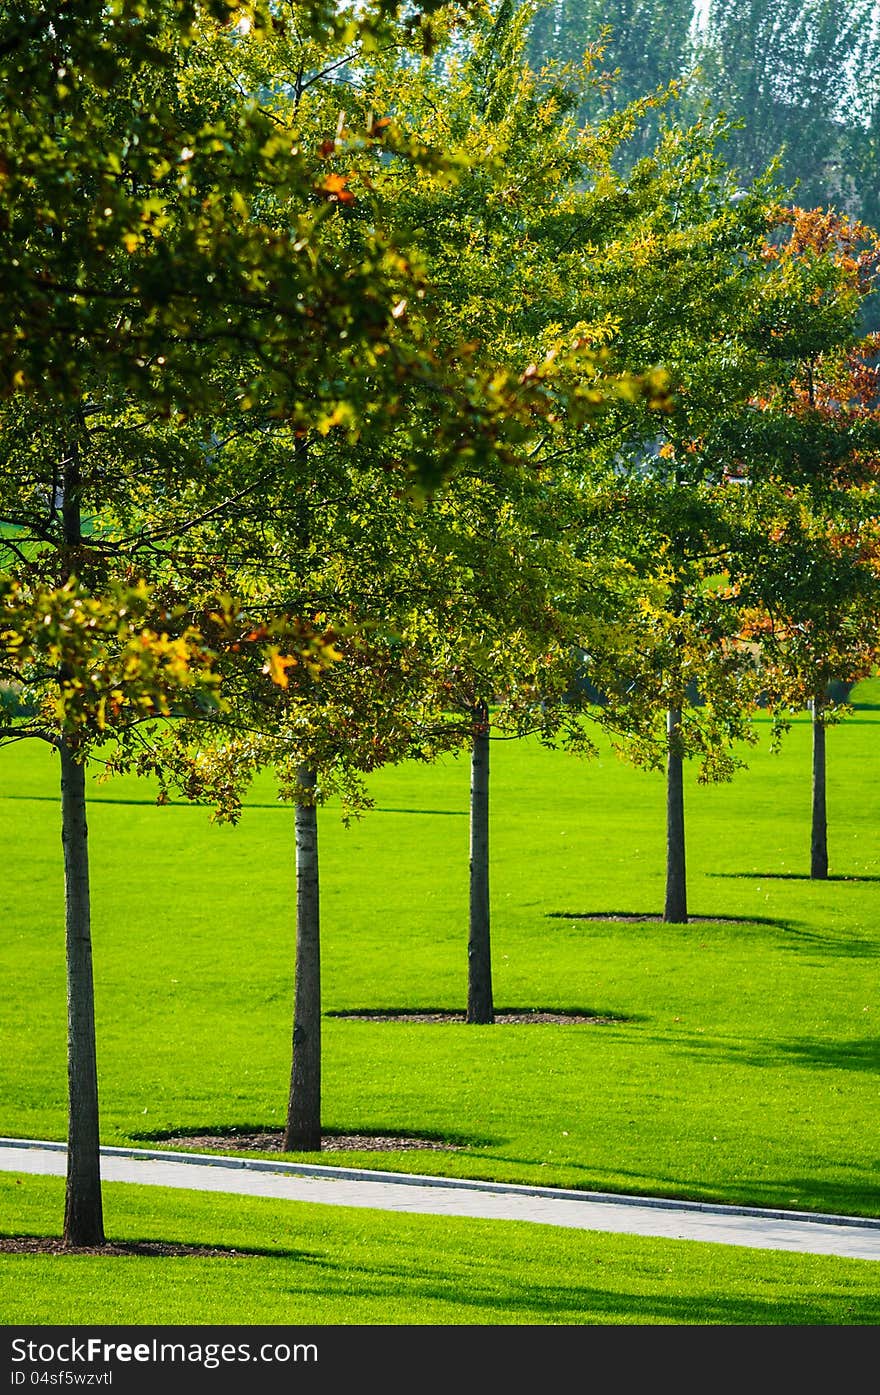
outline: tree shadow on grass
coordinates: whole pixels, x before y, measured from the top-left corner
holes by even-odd
[[[755,872],[706,872],[706,876],[714,878],[758,880],[785,880],[815,882],[843,882],[866,883],[880,882],[880,874],[861,874],[857,875],[839,874],[830,874],[825,878],[813,878],[807,873],[767,872],[753,871]]]
[[[132,798],[124,798],[90,794],[88,798],[88,803],[90,810],[103,805],[136,807],[187,808],[201,808],[212,807],[211,801],[205,800],[169,799],[162,804],[158,803],[155,797]],[[58,804],[58,795],[32,795],[8,793],[4,792],[0,797],[0,801],[43,802]],[[283,809],[292,807],[276,803],[269,804],[247,804],[247,808]]]
[[[862,1175],[858,1180],[842,1183],[825,1178],[807,1177],[784,1178],[771,1181],[749,1180],[749,1192],[755,1199],[748,1204],[758,1207],[818,1213],[846,1217],[854,1224],[866,1223],[880,1236],[880,1229],[876,1224],[880,1219],[880,1200],[878,1196],[877,1177],[880,1158],[857,1169]]]
[[[688,916],[687,922],[665,922],[663,916],[658,913],[627,912],[616,910],[607,910],[596,912],[553,911],[545,913],[547,918],[599,922],[654,923],[673,925],[690,924],[725,924],[742,926],[766,925],[786,928],[790,922],[779,917],[749,916],[731,916],[720,914],[709,914],[695,913]]]
[[[744,1065],[764,1069],[776,1069],[794,1066],[812,1069],[842,1070],[851,1072],[880,1073],[880,1037],[867,1037],[856,1041],[834,1042],[812,1038],[795,1041],[764,1040],[745,1043],[719,1037],[688,1033],[686,1029],[676,1034],[676,1049],[703,1062],[714,1060],[722,1064]],[[670,1042],[668,1037],[654,1034],[653,1040],[658,1044]]]
[[[783,918],[758,916],[734,917],[719,915],[691,915],[687,923],[664,922],[662,916],[605,911],[588,913],[574,912],[546,912],[548,918],[608,923],[658,924],[674,931],[698,925],[717,925],[743,928],[764,927],[776,931],[775,941],[779,947],[790,952],[810,952],[845,958],[868,959],[880,956],[880,943],[871,939],[815,930],[799,922]]]
[[[673,1325],[812,1325],[831,1322],[875,1323],[880,1315],[880,1301],[875,1294],[851,1294],[812,1298],[775,1292],[772,1280],[767,1283],[769,1295],[731,1295],[718,1287],[717,1278],[705,1279],[705,1286],[683,1295],[670,1291],[669,1250],[652,1261],[640,1251],[635,1263],[639,1278],[633,1280],[619,1251],[619,1240],[638,1237],[608,1236],[615,1249],[602,1254],[602,1237],[594,1235],[596,1282],[542,1282],[532,1265],[521,1281],[506,1272],[495,1271],[492,1283],[476,1284],[472,1269],[460,1277],[453,1269],[444,1277],[420,1274],[415,1265],[360,1264],[357,1295],[385,1301],[392,1294],[396,1305],[450,1304],[450,1321],[468,1323],[455,1309],[470,1309],[476,1324],[587,1325],[659,1323]],[[350,1271],[329,1260],[319,1268],[320,1284],[314,1296],[349,1299],[352,1295]],[[751,1250],[747,1264],[761,1266],[762,1260]],[[678,1279],[687,1261],[678,1258]],[[443,1323],[442,1311],[432,1322]],[[610,1280],[602,1284],[603,1270]],[[675,1240],[676,1247],[689,1242]]]
[[[212,807],[212,800],[169,799],[159,806],[155,797],[127,798],[100,795],[92,793],[89,798],[89,806],[104,805],[141,807],[198,808]],[[468,812],[463,810],[375,807],[369,812],[376,813],[422,816],[446,816],[464,818],[469,817]],[[267,802],[244,800],[244,808],[251,809],[285,811],[289,812],[293,807],[291,802],[278,800]],[[0,800],[15,800],[23,802],[39,802],[58,803],[58,795],[20,794],[4,792]]]
[[[521,1278],[501,1261],[489,1265],[489,1276],[481,1281],[467,1258],[470,1246],[462,1234],[462,1244],[447,1260],[442,1253],[422,1262],[413,1234],[401,1238],[413,1261],[407,1263],[398,1245],[394,1258],[359,1256],[356,1284],[347,1259],[326,1253],[267,1248],[216,1250],[218,1260],[254,1256],[283,1263],[279,1276],[299,1300],[393,1305],[407,1322],[444,1323],[444,1310],[448,1308],[448,1322],[511,1325],[502,1341],[516,1343],[521,1331],[529,1354],[535,1338],[527,1329],[533,1325],[681,1324],[720,1329],[732,1326],[810,1326],[833,1323],[873,1326],[880,1317],[880,1300],[875,1293],[820,1291],[813,1295],[788,1291],[796,1281],[791,1274],[761,1282],[762,1293],[731,1294],[712,1273],[688,1282],[688,1266],[707,1263],[704,1242],[657,1241],[663,1248],[647,1254],[643,1238],[626,1235],[591,1235],[595,1281],[543,1279],[538,1265],[525,1264]],[[137,1245],[178,1248],[174,1241],[143,1241],[92,1252],[66,1252],[73,1258],[93,1253],[111,1263]],[[742,1250],[742,1288],[751,1274],[761,1275],[766,1259],[753,1248]],[[155,1302],[162,1303],[161,1279],[156,1271]],[[791,1254],[791,1262],[811,1261],[814,1256]],[[525,1243],[520,1233],[517,1255],[524,1258]],[[712,1333],[712,1355],[717,1358],[717,1332]],[[674,1275],[669,1268],[671,1247],[676,1255]],[[479,1222],[466,1218],[468,1235]],[[542,1227],[531,1226],[538,1246]],[[675,1292],[685,1278],[689,1292]],[[169,1265],[167,1278],[178,1273]]]
[[[870,959],[880,956],[880,944],[871,940],[822,932],[791,924],[785,928],[785,937],[780,944],[782,948],[792,951],[804,950],[839,957],[859,959]]]
[[[454,1259],[445,1274],[426,1273],[417,1265],[400,1262],[360,1263],[357,1295],[383,1300],[393,1293],[395,1304],[433,1303],[471,1309],[476,1323],[563,1324],[655,1323],[714,1325],[811,1325],[836,1321],[875,1323],[880,1315],[880,1297],[876,1294],[798,1295],[778,1291],[772,1278],[759,1285],[765,1292],[734,1294],[717,1284],[717,1273],[691,1284],[687,1294],[674,1291],[690,1263],[704,1263],[708,1257],[704,1242],[658,1240],[656,1252],[644,1251],[654,1237],[591,1233],[595,1282],[543,1280],[539,1266],[529,1264],[521,1279],[508,1267],[493,1267],[490,1282],[478,1283],[472,1265],[459,1274]],[[320,1284],[314,1296],[352,1297],[351,1273],[344,1263],[327,1258],[323,1264],[308,1267],[305,1284],[313,1275]],[[743,1288],[749,1273],[760,1272],[766,1259],[753,1248],[742,1247]],[[792,1254],[790,1260],[810,1262],[815,1256]],[[676,1278],[670,1278],[669,1262],[676,1263]],[[790,1273],[780,1283],[792,1285]],[[669,1260],[672,1246],[677,1259]],[[469,1319],[455,1316],[458,1323]]]
[[[853,1071],[880,1072],[880,1036],[838,1044],[825,1041],[808,1040],[792,1043],[780,1043],[778,1047],[780,1058],[797,1065]]]
[[[778,1176],[765,1178],[741,1176],[733,1183],[717,1176],[709,1185],[696,1184],[680,1177],[613,1167],[613,1185],[596,1179],[594,1172],[568,1159],[564,1163],[569,1172],[584,1172],[584,1183],[568,1181],[564,1185],[569,1189],[614,1196],[644,1198],[646,1202],[660,1198],[687,1206],[744,1206],[790,1212],[798,1211],[850,1217],[855,1223],[880,1221],[880,1198],[877,1181],[880,1159],[871,1159],[860,1165],[846,1161],[845,1167],[854,1175],[852,1180],[840,1183],[826,1177],[814,1176],[793,1179]],[[498,1160],[522,1163],[519,1157]]]

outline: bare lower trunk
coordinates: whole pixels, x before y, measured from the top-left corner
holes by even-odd
[[[822,698],[818,695],[812,701],[812,800],[811,823],[811,879],[826,879],[828,875],[826,787],[826,729],[822,719]]]
[[[681,714],[680,709],[670,709],[667,714],[667,854],[665,906],[663,919],[667,922],[682,923],[687,922],[687,906],[683,783],[683,763],[680,732]]]
[[[470,907],[468,953],[468,992],[467,1019],[468,1023],[489,1024],[494,1022],[491,963],[489,891],[489,745],[488,710],[485,704],[478,704],[474,711],[474,727],[472,744],[470,824]]]
[[[84,764],[77,763],[68,743],[62,738],[59,744],[61,763],[62,836],[65,869],[69,1108],[67,1176],[63,1239],[67,1246],[96,1246],[104,1243],[100,1165],[99,1121],[87,831]]]
[[[321,1147],[321,1008],[317,810],[314,803],[302,802],[296,804],[296,882],[297,906],[294,1024],[292,1046],[292,1063],[287,1121],[283,1147],[285,1151],[319,1151]],[[317,781],[316,771],[307,767],[299,767],[298,782],[305,790],[314,791]]]

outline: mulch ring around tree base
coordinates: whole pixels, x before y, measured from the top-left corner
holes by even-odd
[[[527,1009],[495,1010],[494,1025],[543,1023],[609,1025],[627,1020],[621,1016],[599,1015],[584,1011],[534,1008]],[[379,1008],[329,1011],[324,1015],[337,1019],[372,1021],[396,1021],[420,1023],[463,1023],[467,1020],[464,1012],[439,1009],[391,1009]]]
[[[160,1141],[163,1147],[180,1151],[233,1151],[282,1152],[283,1131],[249,1132],[230,1130],[221,1134],[191,1134],[163,1137]],[[409,1136],[322,1133],[321,1152],[434,1150],[459,1151],[466,1145],[449,1143],[441,1140]]]
[[[633,923],[666,923],[664,915],[654,914],[608,912],[594,913],[562,912],[549,912],[547,918],[587,921]],[[766,924],[765,920],[719,915],[699,915],[689,914],[686,921],[672,923],[698,924],[725,924],[747,926]]]
[[[67,1247],[59,1237],[25,1237],[0,1237],[0,1253],[70,1255],[124,1256],[161,1257],[224,1257],[246,1255],[248,1251],[239,1251],[234,1249],[162,1242],[109,1242],[102,1246]]]

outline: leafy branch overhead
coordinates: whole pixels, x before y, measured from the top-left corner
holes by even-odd
[[[221,716],[229,707],[220,689],[220,652],[252,648],[271,682],[287,689],[291,670],[300,667],[315,677],[341,657],[329,633],[319,633],[299,620],[274,620],[271,626],[248,632],[229,597],[221,597],[200,626],[191,622],[189,609],[181,603],[169,609],[143,581],[132,585],[114,581],[96,598],[74,578],[56,588],[28,584],[0,578],[0,680],[18,691],[21,705],[33,715],[0,731],[0,738],[19,740],[34,734],[53,743],[64,737],[84,756],[90,747],[114,737],[122,743],[136,726],[162,718]]]
[[[350,76],[367,81],[386,48],[439,7],[420,5],[398,20],[391,4],[356,11],[318,6],[188,5],[168,1],[158,5],[6,6],[0,17],[0,74],[15,97],[0,118],[0,392],[50,403],[79,403],[94,393],[97,372],[105,395],[129,392],[175,418],[221,409],[272,416],[302,429],[342,424],[350,435],[407,425],[413,475],[436,481],[461,458],[478,461],[522,436],[537,416],[593,411],[603,398],[592,357],[570,340],[516,370],[477,353],[464,339],[441,344],[424,303],[427,292],[422,256],[398,219],[385,217],[374,181],[384,169],[428,169],[454,183],[459,167],[446,151],[373,110],[350,110]],[[431,423],[421,420],[416,406],[431,398]]]

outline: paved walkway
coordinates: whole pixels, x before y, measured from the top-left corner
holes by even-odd
[[[523,1221],[591,1230],[704,1241],[740,1246],[880,1260],[880,1218],[873,1219],[677,1201],[346,1168],[192,1153],[107,1147],[101,1149],[103,1180],[267,1197],[342,1206]],[[66,1169],[65,1144],[0,1138],[0,1170],[64,1176]]]

